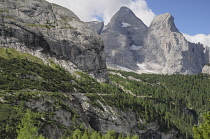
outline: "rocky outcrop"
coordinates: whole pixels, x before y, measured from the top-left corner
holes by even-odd
[[[131,10],[125,7],[122,7],[112,18],[110,22],[104,29],[101,35],[102,39],[104,40],[107,59],[107,64],[111,65],[112,64],[125,67],[133,70],[137,70],[138,68],[139,67],[135,64],[140,60],[141,60],[141,56],[138,52],[141,48],[143,44],[143,39],[148,29],[144,23],[138,18],[135,15]]]
[[[206,65],[205,65],[202,70],[202,73],[209,74],[210,74],[210,64]]]
[[[205,64],[207,64],[203,67],[202,72],[202,73],[209,74],[210,74],[210,47],[209,46],[205,46],[204,54],[205,56]]]
[[[188,42],[178,30],[175,25],[174,22],[174,18],[168,13],[157,16],[155,19],[154,19],[149,28],[149,30],[145,39],[143,47],[145,56],[144,61],[146,63],[159,65],[159,69],[155,69],[153,70],[157,70],[161,73],[166,74],[172,74],[176,73],[185,74],[197,74],[201,72],[205,62],[204,55],[204,50],[203,45],[199,44],[196,44]]]
[[[209,64],[210,62],[210,47],[208,46],[204,46],[205,50],[204,49],[205,60],[205,64]]]
[[[95,130],[95,131],[99,131],[103,134],[107,133],[108,130],[113,130],[117,133],[121,133],[125,136],[128,134],[133,135],[135,134],[142,138],[146,138],[163,139],[161,138],[168,139],[175,139],[177,132],[173,129],[167,133],[160,132],[160,126],[155,122],[145,123],[144,120],[139,117],[137,117],[135,113],[131,111],[123,111],[114,107],[108,105],[103,101],[95,100],[97,101],[93,103],[98,105],[93,105],[92,100],[83,94],[79,93],[73,94],[62,94],[64,95],[59,94],[60,97],[52,97],[46,93],[45,93],[44,97],[38,97],[32,100],[28,100],[25,104],[28,108],[36,110],[40,112],[49,112],[48,117],[42,117],[42,127],[41,134],[46,137],[54,139],[59,138],[64,134],[64,129],[69,128],[76,127],[91,128]],[[60,128],[64,126],[65,128]]]
[[[99,34],[101,34],[102,31],[104,27],[104,22],[94,21],[90,22],[87,22],[85,23],[88,27],[92,29]]]
[[[107,81],[107,73],[105,60],[104,47],[103,43],[99,35],[90,29],[82,22],[79,19],[76,15],[69,10],[57,5],[49,3],[43,0],[9,0],[5,1],[0,1],[0,47],[14,48],[20,51],[30,53],[46,60],[50,58],[54,58],[56,62],[70,71],[75,68],[89,73],[95,77],[99,80],[103,82]]]

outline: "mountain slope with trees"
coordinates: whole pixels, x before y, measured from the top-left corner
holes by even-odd
[[[193,138],[193,126],[201,122],[202,124],[202,115],[209,110],[209,89],[210,76],[205,74],[195,75],[166,75],[138,74],[130,72],[116,71],[110,71],[110,84],[104,83],[99,83],[94,79],[86,74],[81,72],[77,72],[70,74],[52,61],[47,65],[40,59],[28,54],[19,52],[13,49],[8,49],[0,48],[0,83],[0,124],[1,122],[0,134],[1,138],[20,138],[25,134],[34,138],[69,138],[77,135],[82,137],[93,136],[113,136],[113,138],[134,136],[133,138],[153,138],[157,139],[164,138]]]

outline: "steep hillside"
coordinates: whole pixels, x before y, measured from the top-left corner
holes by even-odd
[[[106,82],[108,80],[107,75],[104,51],[104,46],[102,41],[99,35],[87,27],[74,13],[67,9],[57,5],[49,3],[44,0],[16,0],[18,1],[10,0],[6,0],[0,1],[0,47],[9,48],[14,48],[19,51],[26,52],[39,57],[46,60],[50,58],[55,58],[57,63],[66,69],[70,72],[75,69],[78,69],[89,73],[95,77],[102,82]]]
[[[26,53],[21,53],[13,49],[5,49],[1,48],[0,61],[0,107],[0,121],[1,125],[0,132],[0,138],[14,138],[21,135],[21,131],[26,127],[21,124],[28,114],[32,115],[30,120],[34,122],[33,126],[38,128],[33,134],[39,134],[49,138],[59,138],[62,136],[71,136],[74,130],[79,129],[83,131],[86,129],[93,131],[100,131],[103,135],[109,130],[113,130],[119,135],[120,132],[124,137],[129,134],[147,137],[148,136],[153,136],[159,138],[168,134],[163,132],[171,130],[167,128],[163,131],[159,129],[159,122],[154,120],[160,115],[156,115],[155,109],[152,108],[143,101],[139,100],[133,96],[126,93],[121,89],[115,85],[95,82],[97,81],[82,72],[75,72],[72,76],[70,74],[51,61],[49,65],[45,65],[42,60]],[[151,111],[155,115],[150,115]],[[164,124],[160,126],[164,129]]]
[[[161,120],[164,116],[165,121],[169,127],[174,124],[181,132],[186,134],[186,138],[192,135],[192,126],[198,124],[198,123],[205,112],[209,111],[210,105],[209,99],[210,95],[209,90],[210,92],[210,76],[206,74],[192,75],[165,75],[143,74],[140,75],[132,72],[114,71],[110,77],[111,80],[114,81],[125,90],[132,95],[138,97],[142,99],[148,99],[147,104],[151,104],[157,111],[161,116]]]
[[[11,138],[20,137],[24,132],[30,132],[26,127],[36,129],[32,135],[41,135],[50,138],[56,139],[62,137],[72,136],[78,132],[89,136],[96,133],[101,136],[107,133],[117,137],[118,136],[136,135],[143,139],[150,138],[158,139],[185,138],[192,138],[192,127],[198,123],[202,117],[203,113],[210,110],[209,95],[209,83],[210,75],[202,75],[150,75],[144,74],[140,75],[130,72],[110,71],[110,79],[113,84],[99,83],[96,80],[81,72],[76,72],[72,75],[67,72],[51,61],[49,65],[45,65],[42,60],[26,53],[21,53],[13,49],[6,49],[0,48],[0,55],[0,121],[1,125],[0,132],[0,138]],[[32,125],[28,126],[24,119],[28,119]],[[109,130],[113,130],[111,133]]]

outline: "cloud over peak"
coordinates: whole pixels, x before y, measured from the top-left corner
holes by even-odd
[[[210,47],[210,33],[209,35],[199,34],[192,36],[191,36],[187,34],[184,34],[183,32],[184,37],[190,42],[197,43],[199,42]]]
[[[102,19],[105,23],[106,24],[110,21],[111,17],[121,8],[119,7],[125,6],[131,9],[136,15],[138,17],[148,26],[149,26],[155,16],[151,9],[149,9],[145,0],[75,0],[47,0],[48,2],[55,3],[62,6],[67,8],[74,12],[82,21],[90,21]]]

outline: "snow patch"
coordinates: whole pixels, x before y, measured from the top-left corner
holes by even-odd
[[[122,27],[127,27],[132,26],[128,23],[122,22]]]
[[[139,70],[132,70],[128,68],[115,64],[109,63],[107,63],[107,68],[109,69],[120,70],[130,72],[135,72],[139,74],[145,73],[148,74],[162,74],[162,67],[159,65],[155,63],[150,63],[144,62],[146,63],[138,63],[137,65],[139,68]]]
[[[139,46],[133,45],[131,47],[130,45],[130,50],[139,50],[143,47],[141,46]]]

